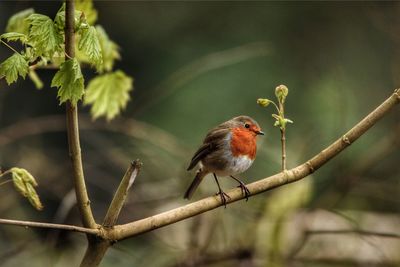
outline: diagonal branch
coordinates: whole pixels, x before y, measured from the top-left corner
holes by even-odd
[[[103,226],[106,227],[110,227],[114,226],[117,220],[130,188],[135,180],[141,168],[142,164],[139,160],[136,160],[131,163],[126,172],[115,194],[104,219]]]
[[[87,253],[81,266],[95,266],[99,264],[107,249],[114,241],[125,239],[136,235],[154,230],[194,216],[216,208],[222,205],[220,198],[216,196],[212,196],[184,206],[133,222],[121,225],[117,225],[112,228],[105,228],[100,226],[98,229],[93,229],[74,226],[10,220],[0,219],[0,224],[4,224],[45,228],[61,229],[82,232],[93,235],[98,237],[99,242],[89,242],[89,247],[87,252],[96,251],[96,253]],[[280,186],[297,181],[309,175],[325,164],[331,159],[337,155],[356,140],[375,124],[400,102],[400,89],[396,89],[394,93],[379,106],[344,135],[304,164],[300,165],[295,168],[274,175],[252,183],[247,185],[252,196]],[[240,200],[244,198],[240,189],[238,188],[229,191],[230,200],[226,203],[231,203]],[[386,234],[378,233],[390,237],[398,237],[391,234]],[[323,234],[320,230],[318,233]]]
[[[252,195],[255,195],[280,186],[297,181],[307,176],[315,171],[354,142],[384,116],[395,106],[400,102],[400,89],[396,89],[392,95],[379,106],[339,139],[304,164],[292,169],[263,179],[247,185]],[[126,224],[116,226],[111,230],[106,232],[106,238],[112,240],[119,240],[127,238],[159,228],[211,210],[221,206],[222,204],[218,196],[212,196],[184,206],[143,219]],[[228,191],[230,199],[227,203],[231,203],[240,200],[244,198],[239,188]]]

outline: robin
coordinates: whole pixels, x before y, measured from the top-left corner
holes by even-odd
[[[202,180],[207,174],[212,173],[218,187],[218,193],[224,206],[226,207],[227,198],[229,199],[228,195],[222,191],[217,176],[228,176],[237,181],[247,201],[250,192],[243,182],[233,176],[241,173],[247,170],[252,164],[256,156],[256,139],[257,135],[264,135],[256,121],[248,116],[238,116],[221,124],[209,131],[200,147],[193,156],[187,170],[191,170],[199,163],[199,167],[194,178],[183,198],[190,199]]]

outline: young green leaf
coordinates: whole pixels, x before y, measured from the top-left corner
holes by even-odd
[[[36,56],[40,56],[42,55],[50,57],[57,51],[61,51],[61,46],[63,42],[63,37],[53,22],[50,18],[44,15],[38,14],[31,14],[26,20],[29,22],[30,28],[29,27],[28,42],[34,47]]]
[[[34,177],[26,170],[22,168],[12,167],[10,171],[12,175],[12,179],[15,187],[19,193],[28,199],[31,204],[38,210],[44,209],[43,208],[43,206],[37,193],[34,187],[37,187],[38,185]]]
[[[99,71],[101,72],[104,71],[111,71],[113,67],[115,59],[120,59],[120,55],[118,51],[118,45],[111,40],[109,38],[107,34],[103,28],[97,24],[96,28],[101,48],[103,63]]]
[[[24,78],[25,79],[27,73],[29,68],[28,63],[21,54],[17,53],[14,53],[13,55],[0,64],[0,79],[4,77],[5,77],[6,80],[8,85],[9,85],[14,82],[18,79],[18,75]]]
[[[19,12],[13,15],[8,21],[6,28],[6,32],[16,32],[26,34],[28,34],[29,26],[29,24],[25,19],[29,16],[34,13],[34,11],[31,7],[30,9],[26,9]]]
[[[86,94],[84,100],[84,104],[92,104],[91,111],[93,118],[97,118],[101,116],[105,116],[109,120],[113,119],[117,115],[125,108],[129,99],[129,92],[133,87],[133,79],[120,70],[114,72],[100,75],[90,81],[87,87]]]
[[[74,105],[81,99],[84,93],[84,80],[79,63],[75,58],[66,61],[62,63],[59,70],[55,75],[50,86],[54,87],[58,87],[58,96],[61,104],[69,100]]]
[[[275,94],[280,103],[284,103],[286,98],[288,94],[288,88],[284,85],[281,85],[277,86],[275,90]]]
[[[89,58],[90,62],[94,65],[100,70],[102,67],[102,54],[97,32],[95,27],[91,26],[89,27],[81,30],[81,36],[78,45],[78,49],[84,52],[87,57]]]
[[[82,11],[85,16],[87,21],[90,25],[94,25],[97,19],[98,14],[96,9],[93,6],[93,1],[91,0],[75,0],[75,8],[80,11]]]
[[[5,33],[1,35],[0,34],[0,39],[4,39],[8,41],[18,41],[18,40],[22,42],[22,43],[26,43],[27,41],[27,36],[25,34],[16,32],[7,32],[9,33]]]
[[[63,4],[56,14],[54,21],[55,27],[61,31],[63,31],[65,27],[65,3],[63,3]],[[87,25],[86,20],[85,21],[81,21],[82,16],[82,12],[78,10],[75,10],[74,15],[74,28],[77,29],[81,27],[82,25],[79,24],[84,23]]]

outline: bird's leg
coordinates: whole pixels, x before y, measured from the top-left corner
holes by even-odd
[[[219,194],[221,198],[222,203],[225,207],[226,209],[226,203],[228,198],[230,200],[229,194],[228,196],[225,192],[223,192],[220,186],[219,182],[215,173],[213,173],[213,175],[219,189],[219,192],[216,194]]]
[[[243,195],[244,193],[244,195],[246,199],[247,202],[250,195],[251,194],[249,190],[243,182],[231,175],[230,176],[230,177],[237,181],[239,184],[238,188],[239,186],[241,189]]]

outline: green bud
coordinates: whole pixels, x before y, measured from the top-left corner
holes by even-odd
[[[34,187],[39,186],[38,185],[34,177],[26,170],[22,168],[21,168],[14,167],[9,170],[12,174],[12,179],[15,187],[19,193],[28,199],[31,204],[38,210],[39,210],[43,209],[43,205],[41,204],[39,196],[34,188]]]
[[[279,102],[284,103],[285,101],[286,96],[287,98],[288,92],[288,88],[284,85],[281,85],[277,86],[275,90],[275,94],[276,96],[279,101]]]
[[[268,99],[259,98],[258,100],[257,98],[257,104],[263,107],[266,107],[272,102]]]

